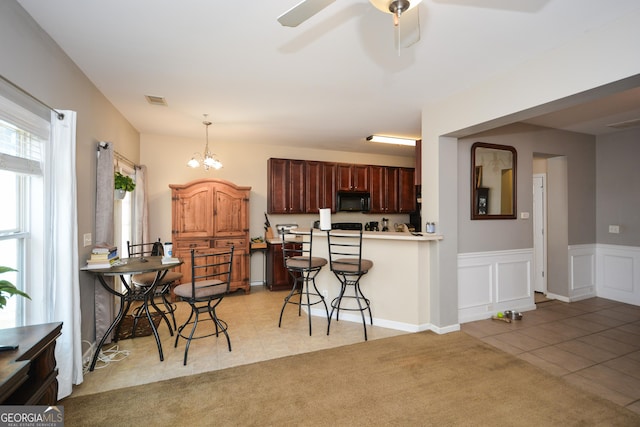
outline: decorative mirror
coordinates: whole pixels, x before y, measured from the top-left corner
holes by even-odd
[[[472,145],[471,152],[471,219],[516,219],[516,173],[517,155],[515,147],[477,142]]]

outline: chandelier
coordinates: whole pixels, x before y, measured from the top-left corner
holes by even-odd
[[[206,135],[206,146],[205,144],[204,156],[199,153],[194,153],[193,157],[187,163],[188,166],[192,168],[197,168],[202,165],[206,171],[210,169],[210,168],[219,169],[223,166],[221,161],[217,159],[216,155],[211,153],[209,149],[208,132],[208,128],[212,123],[207,120],[207,114],[203,114],[204,118],[203,124],[205,125]]]

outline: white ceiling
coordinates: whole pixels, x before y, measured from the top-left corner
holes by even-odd
[[[640,7],[638,0],[424,0],[419,7],[422,40],[399,53],[394,46],[392,17],[373,8],[367,0],[338,0],[297,28],[281,27],[275,19],[299,0],[119,0],[99,1],[77,0],[17,0],[140,133],[182,137],[195,138],[203,136],[202,114],[209,113],[211,141],[248,141],[353,151],[408,155],[413,151],[404,147],[373,147],[364,138],[373,133],[420,138],[421,132],[421,106],[434,103],[601,26],[607,25]],[[640,94],[638,90],[528,121],[536,124],[595,134],[612,131],[606,124],[640,117]],[[144,95],[165,97],[168,107],[149,105]]]

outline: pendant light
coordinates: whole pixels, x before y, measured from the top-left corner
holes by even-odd
[[[207,120],[207,114],[203,114],[204,118],[203,124],[205,125],[206,141],[204,155],[200,155],[200,153],[194,153],[194,155],[187,163],[188,166],[192,168],[197,168],[202,165],[206,171],[210,169],[210,168],[219,169],[223,167],[222,162],[217,159],[216,155],[211,153],[209,149],[208,132],[208,128],[212,123]]]

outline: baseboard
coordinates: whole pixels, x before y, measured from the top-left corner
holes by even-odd
[[[376,318],[374,316],[373,321],[373,325],[379,327],[413,333],[431,330],[439,334],[443,334],[460,330],[460,325],[458,324],[445,327],[436,327],[431,324],[418,324],[418,325]],[[362,324],[362,317],[358,314],[351,313],[342,311],[340,315],[340,321],[344,321]],[[326,317],[326,312],[322,309],[311,308],[311,312],[312,316],[322,317]],[[370,325],[368,316],[364,315],[368,325],[369,323]],[[302,309],[306,314],[306,308],[304,307]]]
[[[557,300],[567,303],[571,303],[571,299],[565,296],[560,295],[547,292],[546,296],[550,299]]]

